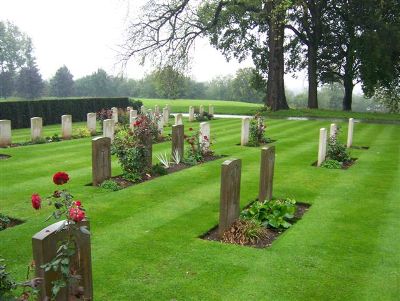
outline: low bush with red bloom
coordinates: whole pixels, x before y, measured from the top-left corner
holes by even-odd
[[[81,221],[85,218],[85,212],[83,211],[78,207],[71,207],[69,210],[69,218],[74,221],[76,222],[80,222]]]
[[[36,194],[32,194],[31,199],[32,207],[37,210],[41,208],[41,196],[40,198],[39,194],[35,193]]]
[[[63,172],[57,172],[53,177],[53,182],[57,185],[62,185],[68,182],[69,180],[69,175],[67,173]]]

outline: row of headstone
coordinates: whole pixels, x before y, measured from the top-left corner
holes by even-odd
[[[327,132],[326,128],[321,128],[320,131],[319,139],[318,154],[317,167],[320,167],[323,162],[325,161],[327,152]],[[352,146],[354,127],[354,120],[355,119],[351,118],[349,120],[348,127],[347,144],[347,148],[350,148]],[[333,123],[330,126],[330,128],[329,137],[332,139],[336,139],[337,133],[337,125]]]
[[[220,202],[220,209],[218,233],[221,238],[223,234],[230,227],[235,220],[239,218],[240,212],[240,192],[241,170],[241,159],[233,159],[231,160],[227,160],[222,163],[221,170]],[[258,200],[262,202],[265,200],[272,200],[273,183],[275,156],[275,146],[270,146],[261,149],[260,174],[259,189]]]
[[[195,108],[192,106],[190,106],[189,109],[189,122],[193,122],[195,119]],[[214,107],[213,105],[209,105],[208,113],[212,115],[214,115]],[[201,116],[204,112],[204,106],[202,105],[200,105],[199,109],[199,113]]]

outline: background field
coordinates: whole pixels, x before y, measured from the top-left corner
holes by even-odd
[[[12,155],[8,160],[0,160],[0,212],[26,220],[24,224],[0,232],[0,255],[6,258],[10,269],[17,278],[23,279],[31,256],[31,236],[48,224],[43,221],[52,211],[48,207],[36,212],[30,206],[30,195],[35,192],[49,194],[56,189],[50,178],[57,171],[67,171],[72,179],[66,186],[86,207],[91,220],[94,291],[96,300],[396,300],[400,294],[399,220],[400,208],[400,150],[398,125],[389,125],[357,123],[355,127],[354,146],[369,146],[369,150],[352,150],[352,156],[358,158],[357,163],[348,170],[334,170],[320,169],[310,166],[316,160],[319,128],[329,127],[330,121],[294,121],[267,119],[267,132],[269,137],[276,140],[276,158],[274,190],[274,197],[289,197],[312,204],[308,213],[292,228],[286,232],[268,249],[255,249],[206,241],[197,238],[218,223],[220,167],[222,159],[188,169],[116,192],[112,192],[85,185],[91,181],[91,138],[6,149],[0,149],[0,153]],[[260,149],[237,146],[240,141],[240,119],[221,119],[210,122],[216,153],[242,159],[241,207],[257,196]],[[170,151],[170,142],[154,145],[154,163],[156,154]],[[122,172],[113,156],[113,176]],[[29,129],[14,131],[21,137],[29,135]],[[343,133],[347,132],[347,123],[340,123]],[[146,106],[162,103],[145,100]],[[239,112],[247,115],[252,105]],[[190,123],[191,127],[197,128],[199,123]],[[54,129],[49,127],[45,130],[51,134]]]

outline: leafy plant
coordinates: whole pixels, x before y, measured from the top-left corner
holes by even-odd
[[[160,164],[155,164],[157,165],[153,165],[151,171],[151,175],[156,176],[160,176],[168,174],[168,172],[166,168],[165,168]]]
[[[112,117],[112,110],[102,108],[104,109],[102,109],[96,113],[97,119],[100,125],[102,131],[103,129],[103,121]]]
[[[0,231],[6,229],[8,225],[9,225],[11,221],[7,216],[2,213],[0,213]]]
[[[49,136],[45,138],[46,141],[42,143],[49,142],[58,142],[62,140],[60,136],[56,133],[55,133],[51,136]],[[37,141],[36,143],[38,143]]]
[[[189,145],[190,146],[187,150],[187,157],[183,160],[185,163],[192,164],[188,162],[202,162],[205,156],[210,155],[214,154],[213,153],[205,142],[204,140],[208,140],[210,145],[211,145],[211,141],[210,137],[204,136],[202,140],[199,139],[200,135],[202,135],[200,131],[195,131],[191,128],[188,130],[193,132],[192,135],[188,136],[185,135],[185,140]]]
[[[182,159],[180,154],[178,150],[179,149],[175,149],[172,154],[172,159],[175,164],[179,164],[180,163]]]
[[[165,153],[159,153],[161,154],[157,154],[156,157],[165,168],[169,168],[170,166],[170,162],[168,158],[168,155]]]
[[[322,161],[321,167],[327,168],[330,169],[341,169],[342,167],[342,163],[336,160],[332,160],[331,159],[327,160],[326,159],[323,163]]]
[[[351,157],[349,152],[345,145],[339,142],[337,138],[337,137],[334,136],[329,138],[327,148],[327,159],[330,160],[335,160],[341,162],[346,162],[351,161]]]
[[[288,228],[292,225],[287,220],[293,218],[296,210],[295,200],[289,199],[279,200],[281,199],[273,199],[273,200],[261,202],[256,201],[247,209],[243,210],[240,216],[244,219],[256,220],[266,227],[269,226],[275,228]]]
[[[266,231],[265,227],[263,227],[261,223],[255,220],[249,219],[237,219],[227,231],[223,234],[222,239],[223,242],[244,245],[254,244],[258,242],[258,241],[266,236]]]
[[[76,129],[74,129],[73,137],[76,138],[82,138],[89,137],[91,136],[91,132],[85,127],[80,127]]]
[[[269,143],[271,142],[271,138],[265,137],[265,131],[266,127],[264,123],[264,118],[258,113],[256,114],[255,114],[254,118],[250,120],[249,141],[247,145],[250,146],[258,146],[262,144]]]
[[[102,182],[100,186],[101,188],[113,191],[117,191],[121,189],[121,188],[118,183],[113,180],[110,180],[110,179]]]
[[[199,112],[195,112],[194,116],[196,120],[200,122],[205,121],[207,121],[213,119],[213,114],[209,114],[208,112],[204,112],[200,114]]]

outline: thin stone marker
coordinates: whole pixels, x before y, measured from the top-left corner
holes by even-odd
[[[162,119],[163,117],[164,124],[168,124],[169,120],[169,115],[168,108],[166,107],[164,108],[163,109],[163,114]]]
[[[173,125],[172,128],[172,148],[171,152],[173,156],[176,151],[177,151],[179,155],[180,158],[183,158],[184,152],[184,125],[182,124],[179,125]]]
[[[194,113],[194,108],[195,107],[191,106],[189,108],[189,122],[193,122],[195,120]]]
[[[147,110],[145,106],[143,105],[142,104],[140,111],[140,112],[142,115],[146,115],[147,114]]]
[[[227,160],[222,163],[221,170],[220,202],[220,209],[218,233],[221,238],[223,234],[239,216],[240,212],[240,192],[241,170],[241,159],[233,159],[231,160]]]
[[[112,118],[114,121],[114,123],[117,123],[118,121],[118,108],[114,107],[111,108],[112,112]]]
[[[5,147],[11,145],[12,136],[11,127],[11,120],[0,120],[0,147]]]
[[[70,115],[63,115],[61,116],[62,126],[62,138],[67,140],[70,139],[71,139],[72,133],[72,116]]]
[[[262,203],[265,199],[268,201],[272,199],[273,191],[274,164],[275,162],[275,146],[270,146],[268,147],[262,148],[261,153],[260,173],[259,192],[258,200]]]
[[[155,105],[154,112],[155,114],[159,115],[160,113],[160,109],[158,105]]]
[[[137,110],[130,110],[129,115],[129,124],[131,129],[133,128],[133,124],[136,120],[137,116]]]
[[[107,119],[103,121],[103,136],[105,137],[109,137],[111,140],[112,143],[114,139],[115,127],[115,123],[113,119]]]
[[[133,110],[133,107],[132,106],[128,106],[127,109],[128,114],[131,110]]]
[[[99,185],[105,180],[109,179],[111,176],[111,139],[108,137],[97,137],[92,140],[92,182],[93,186]]]
[[[330,128],[329,137],[332,138],[336,139],[337,135],[337,125],[333,123],[330,126]]]
[[[182,118],[182,114],[180,113],[179,113],[175,115],[175,125],[179,125],[183,124]]]
[[[347,148],[350,148],[352,146],[353,140],[354,124],[354,118],[350,118],[349,120],[348,127],[347,145]]]
[[[327,132],[326,128],[322,128],[320,129],[319,142],[318,157],[317,166],[320,167],[323,161],[324,163],[326,156],[327,138]]]
[[[34,141],[38,140],[42,138],[42,132],[43,122],[41,117],[34,117],[32,118],[31,119],[31,140]]]
[[[244,146],[248,144],[249,140],[249,136],[250,122],[250,118],[248,117],[244,117],[243,119],[242,117],[241,135],[241,145]]]
[[[214,106],[213,105],[209,105],[209,108],[208,113],[212,115],[214,115]]]
[[[200,104],[199,111],[200,116],[202,116],[204,113],[204,107],[205,106],[201,105]]]
[[[95,135],[97,133],[96,126],[96,113],[87,113],[87,127],[91,134],[91,135]]]
[[[56,272],[52,269],[46,272],[41,266],[52,261],[55,257],[59,248],[59,243],[66,240],[69,234],[66,230],[62,228],[65,221],[60,221],[41,230],[32,237],[32,244],[33,258],[35,265],[36,277],[43,279],[39,285],[39,295],[37,300],[50,300],[52,293],[53,281],[61,280],[61,272]],[[72,231],[76,244],[76,249],[75,254],[71,260],[71,267],[81,278],[78,285],[83,287],[83,293],[82,300],[93,300],[92,270],[91,263],[91,250],[90,235],[84,233],[78,229]],[[71,298],[71,294],[79,289],[77,287],[70,292],[64,287],[58,292],[56,300],[61,301],[76,300]],[[80,227],[86,227],[89,231],[90,227],[89,221],[83,220],[76,225]]]
[[[211,140],[210,133],[210,124],[207,122],[202,122],[200,123],[200,127],[199,140],[200,144],[204,145],[205,148],[209,148],[210,146],[210,138]]]
[[[163,118],[159,118],[157,122],[158,127],[158,131],[161,136],[163,135],[164,123],[164,122]]]

